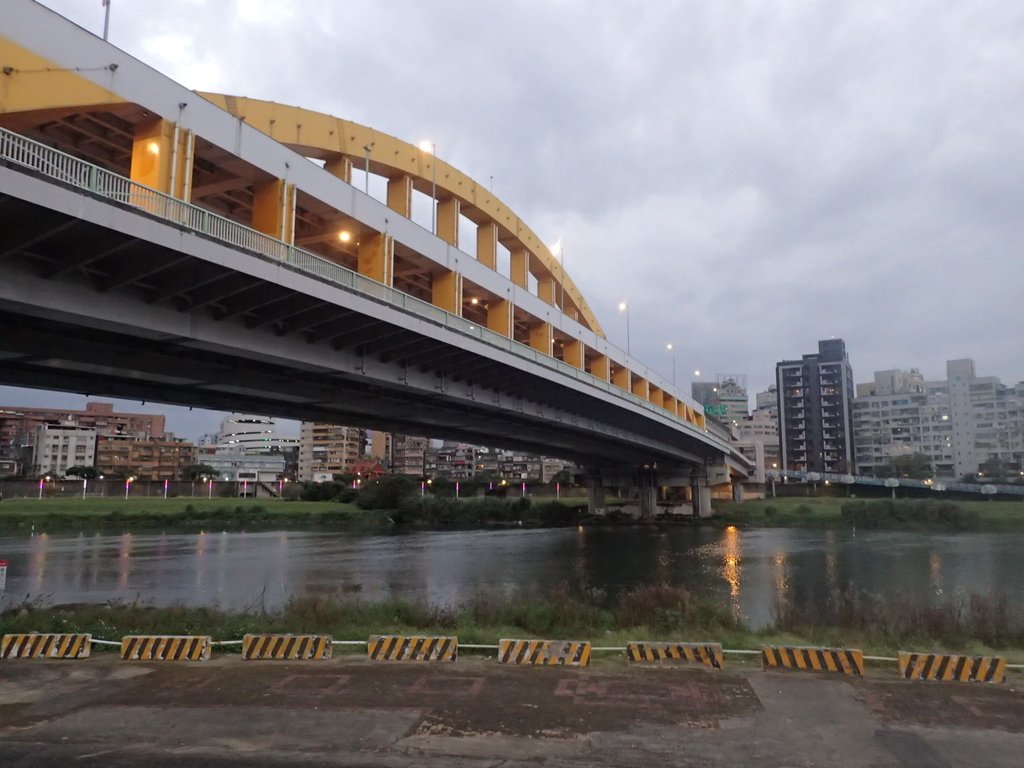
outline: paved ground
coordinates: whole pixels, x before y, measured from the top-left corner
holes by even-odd
[[[1024,764],[1024,696],[1019,675],[1005,685],[910,683],[878,671],[862,680],[815,674],[734,668],[730,671],[634,668],[603,663],[587,670],[507,667],[490,660],[463,658],[454,664],[374,664],[351,656],[320,663],[243,662],[235,656],[198,664],[128,663],[103,655],[79,662],[23,660],[0,662],[0,766],[29,766],[303,766],[453,766],[457,768],[548,766],[555,768],[583,766],[871,766],[901,768],[957,766],[1019,766]]]

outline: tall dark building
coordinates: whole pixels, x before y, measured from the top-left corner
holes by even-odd
[[[778,362],[776,369],[776,377],[779,417],[780,453],[783,468],[789,470],[853,474],[855,470],[852,436],[852,408],[854,392],[853,376],[843,339],[819,340],[817,354],[804,355],[801,360]]]

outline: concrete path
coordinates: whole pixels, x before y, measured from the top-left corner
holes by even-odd
[[[244,662],[233,656],[202,663],[126,663],[104,654],[85,661],[0,661],[0,766],[221,766],[449,766],[460,767],[705,766],[861,766],[903,768],[958,766],[1018,767],[1024,763],[1024,699],[1018,675],[1001,685],[906,682],[876,671],[864,679],[735,667],[726,672],[673,668],[632,668],[605,662],[588,669],[504,667],[491,660],[464,658],[453,664],[376,664],[351,656],[320,663]]]

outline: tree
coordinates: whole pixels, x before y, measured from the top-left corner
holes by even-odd
[[[196,480],[204,476],[208,478],[217,477],[218,473],[216,469],[209,465],[205,464],[192,464],[183,468],[182,473],[185,478],[192,481]]]
[[[932,477],[931,461],[927,455],[919,453],[913,453],[908,455],[892,457],[889,466],[882,471],[882,476],[923,480]]]
[[[553,476],[550,481],[550,484],[558,483],[563,487],[572,485],[573,479],[571,472],[567,469],[562,469]]]
[[[416,484],[413,478],[403,475],[386,475],[366,482],[359,493],[356,503],[360,508],[389,510],[397,508],[402,500],[412,496],[416,490]]]
[[[98,470],[93,466],[76,465],[67,469],[64,474],[69,477],[75,477],[87,480],[91,480],[96,479],[99,475]]]
[[[979,465],[979,474],[981,478],[988,482],[998,482],[1005,479],[1009,468],[1007,463],[1001,459],[996,454],[992,454],[991,456]]]

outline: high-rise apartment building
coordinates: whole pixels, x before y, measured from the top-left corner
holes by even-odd
[[[793,470],[852,474],[855,470],[853,445],[852,412],[854,388],[852,371],[843,339],[819,340],[817,353],[804,355],[801,360],[780,361],[776,367],[776,384],[778,395],[780,458],[783,469]]]
[[[335,475],[353,474],[356,462],[365,456],[366,433],[363,429],[316,422],[302,422],[300,429],[298,472],[298,480],[319,482],[333,479]]]
[[[394,434],[391,438],[391,471],[396,474],[402,474],[421,478],[424,474],[424,458],[429,442],[427,438],[406,435]]]
[[[1013,387],[1005,386],[996,377],[977,377],[973,360],[960,359],[947,362],[947,381],[929,385],[929,394],[938,398],[944,394],[948,397],[950,416],[953,423],[952,451],[955,475],[960,476],[975,473],[983,462],[995,457],[1020,472],[1024,470],[1024,381]]]
[[[1017,474],[1024,470],[1024,381],[1015,387],[1005,386],[995,377],[977,377],[972,359],[947,361],[947,380],[926,382],[917,369],[876,372],[874,382],[859,385],[854,405],[854,434],[858,470],[865,474],[880,474],[891,467],[893,458],[915,454],[927,456],[933,477],[956,478],[976,473],[983,462],[995,457]]]

